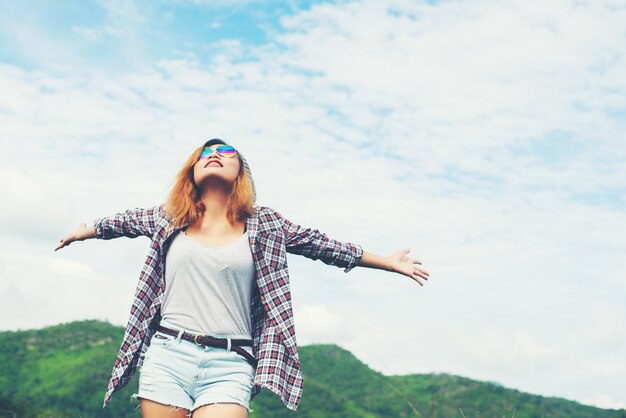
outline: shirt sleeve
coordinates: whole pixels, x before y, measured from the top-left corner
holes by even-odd
[[[276,212],[277,216],[279,217],[286,241],[287,252],[304,256],[313,260],[320,260],[326,264],[344,268],[344,272],[347,273],[358,265],[363,253],[362,247],[355,243],[339,241],[329,237],[328,235],[314,228],[301,226],[283,217],[280,213]]]
[[[160,212],[161,205],[152,207],[128,209],[110,216],[95,219],[93,225],[95,229],[96,238],[107,240],[122,237],[135,238],[141,235],[145,236],[152,237]]]

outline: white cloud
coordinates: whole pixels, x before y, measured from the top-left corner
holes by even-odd
[[[0,169],[0,176],[3,180],[0,184],[0,192],[5,202],[0,209],[0,231],[24,238],[37,239],[50,239],[55,237],[62,225],[68,221],[73,214],[73,207],[68,198],[68,194],[57,188],[59,184],[51,183],[46,184],[45,173],[41,172],[42,178],[32,174],[28,169],[7,168],[9,169]]]
[[[345,332],[346,328],[341,326],[342,322],[342,318],[335,312],[326,305],[318,304],[311,304],[302,306],[294,307],[294,318],[297,324],[297,334],[304,336],[298,340],[298,344],[301,345],[319,343],[333,343],[352,338],[353,332]]]
[[[625,88],[622,77],[626,63],[622,56],[624,11],[616,12],[599,3],[571,7],[569,2],[551,2],[551,8],[537,2],[493,4],[485,1],[459,4],[454,2],[433,6],[424,3],[394,2],[394,8],[416,13],[417,20],[386,15],[386,5],[374,2],[349,3],[343,7],[327,4],[314,6],[311,11],[286,18],[284,22],[291,31],[277,38],[290,47],[281,57],[282,63],[321,73],[327,89],[339,85],[349,93],[350,106],[333,106],[339,108],[350,122],[372,131],[371,121],[386,129],[377,130],[420,158],[420,173],[438,174],[447,169],[447,164],[473,173],[502,176],[510,186],[539,185],[548,177],[571,190],[615,181],[623,165],[626,148],[614,148],[615,138],[623,138],[620,121],[609,116],[606,108],[623,109]],[[524,144],[549,134],[558,129],[573,133],[584,146],[566,151],[575,155],[558,171],[548,164],[538,165],[531,155],[520,157],[493,152],[512,144]],[[610,175],[608,179],[594,175],[597,171],[587,169],[588,151],[597,156],[611,154],[605,161]],[[384,120],[363,118],[362,109],[368,105],[370,114],[377,108],[389,107],[394,111]],[[603,100],[608,86],[621,93],[614,107]]]
[[[55,246],[52,242],[48,244],[13,237],[7,238],[3,236],[0,245],[3,250],[0,260],[2,279],[0,283],[0,302],[3,307],[3,314],[0,320],[0,329],[24,329],[37,328],[82,319],[93,319],[108,320],[117,324],[125,323],[131,306],[136,280],[129,272],[135,272],[137,263],[141,263],[142,259],[136,250],[136,242],[118,246],[127,248],[127,253],[114,251],[116,262],[109,266],[105,263],[99,263],[98,244],[86,241],[73,243],[59,252],[52,252]],[[25,307],[29,308],[29,314],[25,316]]]
[[[406,245],[432,275],[424,288],[405,277],[359,267],[350,272],[289,256],[298,342],[336,341],[376,368],[393,373],[448,371],[534,392],[562,396],[607,407],[626,406],[625,395],[617,390],[626,376],[621,349],[626,344],[624,317],[626,226],[622,204],[626,195],[624,121],[613,114],[624,109],[623,10],[612,10],[609,3],[531,2],[446,2],[435,5],[405,1],[371,2],[316,5],[282,21],[287,31],[258,48],[232,39],[212,45],[220,51],[206,67],[193,59],[165,60],[125,73],[69,71],[61,75],[4,64],[0,68],[0,158],[4,183],[0,191],[12,201],[0,209],[4,249],[12,248],[17,255],[0,259],[7,313],[2,328],[29,325],[18,310],[25,302],[40,306],[42,317],[53,320],[102,316],[124,325],[147,242],[132,240],[79,244],[49,255],[57,240],[80,222],[162,200],[183,159],[209,136],[231,139],[246,155],[256,182],[260,204],[272,206],[291,219],[384,256]],[[64,284],[64,302],[44,298],[52,282]],[[102,292],[109,303],[98,304],[89,299]],[[589,193],[600,193],[595,202],[584,199]],[[27,268],[34,263],[42,265],[43,272]],[[60,263],[50,263],[50,257],[64,257]],[[371,335],[388,336],[373,343]]]

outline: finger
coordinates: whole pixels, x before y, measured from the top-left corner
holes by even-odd
[[[423,283],[417,276],[413,275],[412,278],[416,281],[422,286],[424,285]]]
[[[416,275],[418,275],[426,280],[430,279],[429,278],[427,273],[422,271],[418,269],[416,270],[415,270],[413,274]]]
[[[64,246],[69,245],[63,238],[61,241],[61,244],[58,245],[57,249],[63,248]]]
[[[426,271],[422,269],[416,269],[417,272],[421,275],[425,276],[429,276],[429,273]]]
[[[422,264],[422,261],[418,259],[413,259],[413,263]]]

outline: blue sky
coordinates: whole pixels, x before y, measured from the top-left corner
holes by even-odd
[[[316,2],[295,1],[271,1],[196,2],[190,1],[132,2],[118,1],[83,2],[67,2],[60,8],[58,2],[44,1],[4,3],[2,7],[2,40],[0,52],[1,59],[29,68],[51,67],[64,64],[61,60],[71,58],[69,64],[78,64],[90,67],[106,67],[107,71],[116,70],[121,71],[128,70],[130,64],[141,65],[156,59],[169,59],[192,56],[201,62],[208,63],[219,41],[236,39],[248,45],[261,45],[268,42],[268,36],[280,30],[280,17],[309,7]],[[53,51],[39,51],[31,46],[35,35],[42,44],[65,52],[55,58],[48,54]],[[53,62],[40,59],[42,54]]]
[[[372,367],[387,374],[446,372],[499,383],[528,392],[562,397],[608,408],[625,407],[626,285],[626,118],[626,3],[622,1],[473,1],[215,2],[174,0],[157,2],[122,1],[80,2],[2,2],[0,9],[0,92],[0,192],[5,200],[0,218],[0,303],[7,314],[0,316],[0,329],[23,329],[87,318],[105,319],[123,327],[149,241],[140,239],[79,243],[54,254],[55,243],[79,224],[129,208],[151,206],[163,200],[178,169],[191,150],[212,136],[228,139],[247,157],[258,189],[258,204],[273,207],[293,222],[317,228],[337,239],[359,243],[368,251],[385,256],[407,245],[432,276],[424,288],[398,275],[360,267],[346,274],[339,269],[295,256],[289,259],[298,343],[334,342],[348,349]],[[372,333],[392,333],[396,338],[370,343]],[[27,318],[20,314],[24,305],[37,306],[37,314]]]

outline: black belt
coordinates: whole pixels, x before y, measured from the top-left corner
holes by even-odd
[[[230,341],[230,350],[234,351],[241,355],[256,369],[257,363],[258,360],[247,351],[240,347],[240,345],[252,347],[253,341],[249,339],[240,339],[218,338],[207,335],[201,334],[196,335],[185,332],[183,332],[181,338],[195,343],[199,345],[210,346],[227,349]],[[178,338],[179,331],[167,328],[161,325],[155,330]]]

